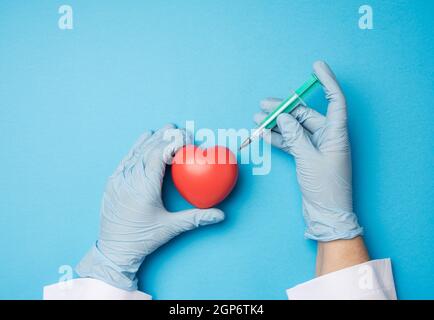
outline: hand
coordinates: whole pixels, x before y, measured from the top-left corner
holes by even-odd
[[[362,230],[353,211],[352,200],[352,181],[350,144],[347,129],[347,111],[345,98],[332,72],[326,63],[317,61],[314,65],[314,71],[324,88],[329,103],[326,117],[312,109],[300,105],[290,114],[282,114],[278,116],[276,130],[270,134],[264,135],[264,140],[294,156],[296,164],[297,177],[302,193],[303,213],[307,227],[305,237],[320,241],[329,241],[339,239],[351,239],[361,234]],[[282,100],[276,99],[267,99],[261,103],[263,112],[255,115],[254,119],[256,123],[260,123]]]
[[[90,251],[83,259],[77,267],[76,271],[82,277],[89,277],[99,279],[117,287],[128,290],[133,290],[137,289],[136,273],[145,257],[162,245],[181,233],[201,226],[221,222],[224,218],[223,212],[217,209],[194,209],[173,213],[168,212],[165,208],[161,198],[161,191],[166,164],[170,162],[176,151],[191,140],[184,130],[177,129],[172,125],[167,125],[153,134],[149,131],[143,134],[109,179],[103,196],[101,210],[101,222],[99,239]]]

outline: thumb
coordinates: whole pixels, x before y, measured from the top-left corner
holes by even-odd
[[[224,213],[220,210],[215,208],[205,209],[199,209],[195,208],[178,212],[172,215],[174,224],[179,228],[181,232],[182,232],[194,229],[200,226],[204,226],[216,223],[223,221],[225,217]]]
[[[325,62],[321,61],[315,62],[313,67],[315,73],[323,86],[329,104],[327,112],[327,121],[334,123],[341,125],[346,123],[347,119],[347,110],[345,97],[332,70],[330,68]]]
[[[314,148],[309,138],[304,129],[296,119],[289,114],[283,113],[278,116],[277,120],[277,124],[280,130],[281,134],[283,138],[283,142],[289,153],[296,157],[305,152],[310,151]]]

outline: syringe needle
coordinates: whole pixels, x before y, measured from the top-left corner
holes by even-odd
[[[263,124],[259,127],[245,140],[244,141],[241,145],[239,149],[240,150],[248,145],[253,142],[256,138],[260,137],[263,133],[264,132],[265,124]]]
[[[240,150],[245,147],[251,143],[251,139],[249,138],[247,138],[247,139],[243,141],[243,142],[239,148],[239,150]]]

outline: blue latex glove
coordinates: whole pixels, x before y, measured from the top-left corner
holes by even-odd
[[[170,162],[175,152],[186,143],[190,143],[191,139],[183,130],[177,129],[172,125],[167,125],[155,133],[147,132],[142,135],[129,153],[122,161],[114,173],[109,179],[102,200],[100,234],[99,239],[75,269],[81,277],[95,278],[122,289],[129,290],[137,289],[136,273],[147,255],[182,232],[201,226],[221,222],[224,218],[223,212],[217,209],[194,209],[171,213],[166,210],[161,199],[161,191],[166,164]]]
[[[320,241],[329,241],[339,239],[350,239],[362,234],[362,230],[353,211],[352,196],[352,176],[350,146],[347,128],[347,110],[345,98],[339,86],[333,73],[326,63],[319,61],[314,64],[314,71],[324,88],[329,104],[326,117],[312,109],[301,106],[297,108],[290,114],[282,114],[277,118],[277,129],[263,137],[266,141],[294,156],[296,164],[297,177],[302,193],[303,213],[307,227],[305,237]],[[282,100],[270,98],[261,102],[262,112],[254,115],[255,123],[260,123]]]

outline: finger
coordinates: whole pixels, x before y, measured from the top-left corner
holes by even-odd
[[[166,164],[170,164],[175,154],[181,147],[185,145],[186,139],[189,139],[185,129],[172,129],[174,128],[166,130],[164,135],[157,138],[153,142],[143,154],[140,162],[133,169],[133,175],[136,178],[142,179],[146,177],[148,182],[161,188],[166,168]],[[169,141],[169,137],[171,137]]]
[[[215,208],[205,209],[199,209],[195,208],[178,212],[171,214],[172,222],[175,227],[181,232],[182,232],[194,229],[200,226],[204,226],[217,223],[223,221],[225,217],[224,213],[220,210]]]
[[[121,171],[125,169],[131,168],[140,158],[147,148],[157,139],[166,131],[177,127],[173,124],[167,124],[159,129],[153,134],[152,131],[148,131],[142,134],[125,158],[121,162],[116,171],[116,172]]]
[[[299,106],[291,112],[291,115],[306,129],[312,134],[325,125],[326,119],[323,115],[312,109],[304,106]],[[256,124],[259,126],[268,115],[266,112],[255,113],[253,119]],[[276,132],[281,132],[276,125],[272,130]]]
[[[176,138],[176,145],[179,145],[181,143],[180,140],[186,139],[185,134],[185,130],[176,129],[176,125],[172,124],[167,124],[156,131],[152,136],[148,144],[144,145],[144,149],[142,151],[143,158],[139,160],[146,162],[148,158],[150,153],[154,152],[154,149],[159,148],[163,148],[167,146],[171,141],[171,137]],[[164,153],[162,153],[164,157],[163,159],[168,156]]]
[[[261,110],[267,113],[269,113],[274,110],[277,106],[281,104],[283,100],[278,98],[267,98],[263,100],[260,103]]]
[[[183,132],[186,130],[177,129],[173,129],[173,125],[167,126],[157,132],[142,146],[142,152],[136,161],[130,166],[126,168],[123,172],[124,177],[129,186],[133,188],[138,194],[147,194],[149,199],[152,199],[153,203],[156,204],[161,202],[161,191],[166,168],[166,164],[165,160],[172,156],[172,152],[182,146],[183,136]],[[166,147],[171,143],[163,139],[162,133],[173,130],[178,132],[174,135],[178,137],[170,148]]]
[[[253,121],[259,126],[268,115],[267,113],[263,112],[258,112],[260,113],[255,113],[253,117]],[[277,126],[271,129],[276,132],[280,132]]]
[[[304,129],[296,119],[292,116],[285,113],[278,116],[277,123],[281,132],[283,139],[283,143],[288,152],[297,157],[307,151],[311,151],[314,148],[307,134]]]
[[[260,125],[263,121],[268,115],[267,113],[263,112],[258,112],[260,113],[255,113],[253,117],[253,122],[254,120],[255,124]]]
[[[124,168],[129,166],[131,162],[134,162],[134,160],[140,153],[141,146],[145,144],[146,141],[148,141],[152,134],[152,131],[145,131],[138,139],[128,153],[121,161],[116,170],[117,171],[122,171]]]
[[[164,133],[164,131],[169,130],[167,129],[172,129],[176,128],[176,125],[172,123],[168,123],[166,124],[162,127],[156,131],[156,134],[161,133],[159,132]]]
[[[140,145],[137,151],[137,153],[139,156],[146,152],[147,150],[151,150],[153,148],[150,146],[154,146],[159,143],[158,142],[158,141],[168,130],[172,130],[176,128],[176,125],[170,123],[165,125],[153,133],[149,139],[144,143]]]
[[[185,145],[192,144],[193,140],[192,135],[184,129],[170,129],[165,132],[162,138],[167,144],[163,152],[163,161],[167,164],[171,164],[173,158],[178,150]]]
[[[325,125],[326,119],[323,115],[313,109],[303,106],[299,106],[293,110],[291,114],[300,124],[312,134]]]
[[[269,131],[267,131],[263,133],[262,137],[265,142],[270,144],[275,147],[280,149],[285,150],[285,147],[283,138],[281,134],[277,132]]]
[[[345,124],[347,120],[347,116],[346,103],[344,95],[338,83],[334,74],[326,63],[322,61],[318,61],[314,63],[313,68],[316,75],[322,84],[329,104],[327,112],[327,121],[341,123]]]
[[[176,129],[176,125],[171,123],[168,123],[156,131],[153,136],[153,139],[157,139],[164,135],[167,130]]]

